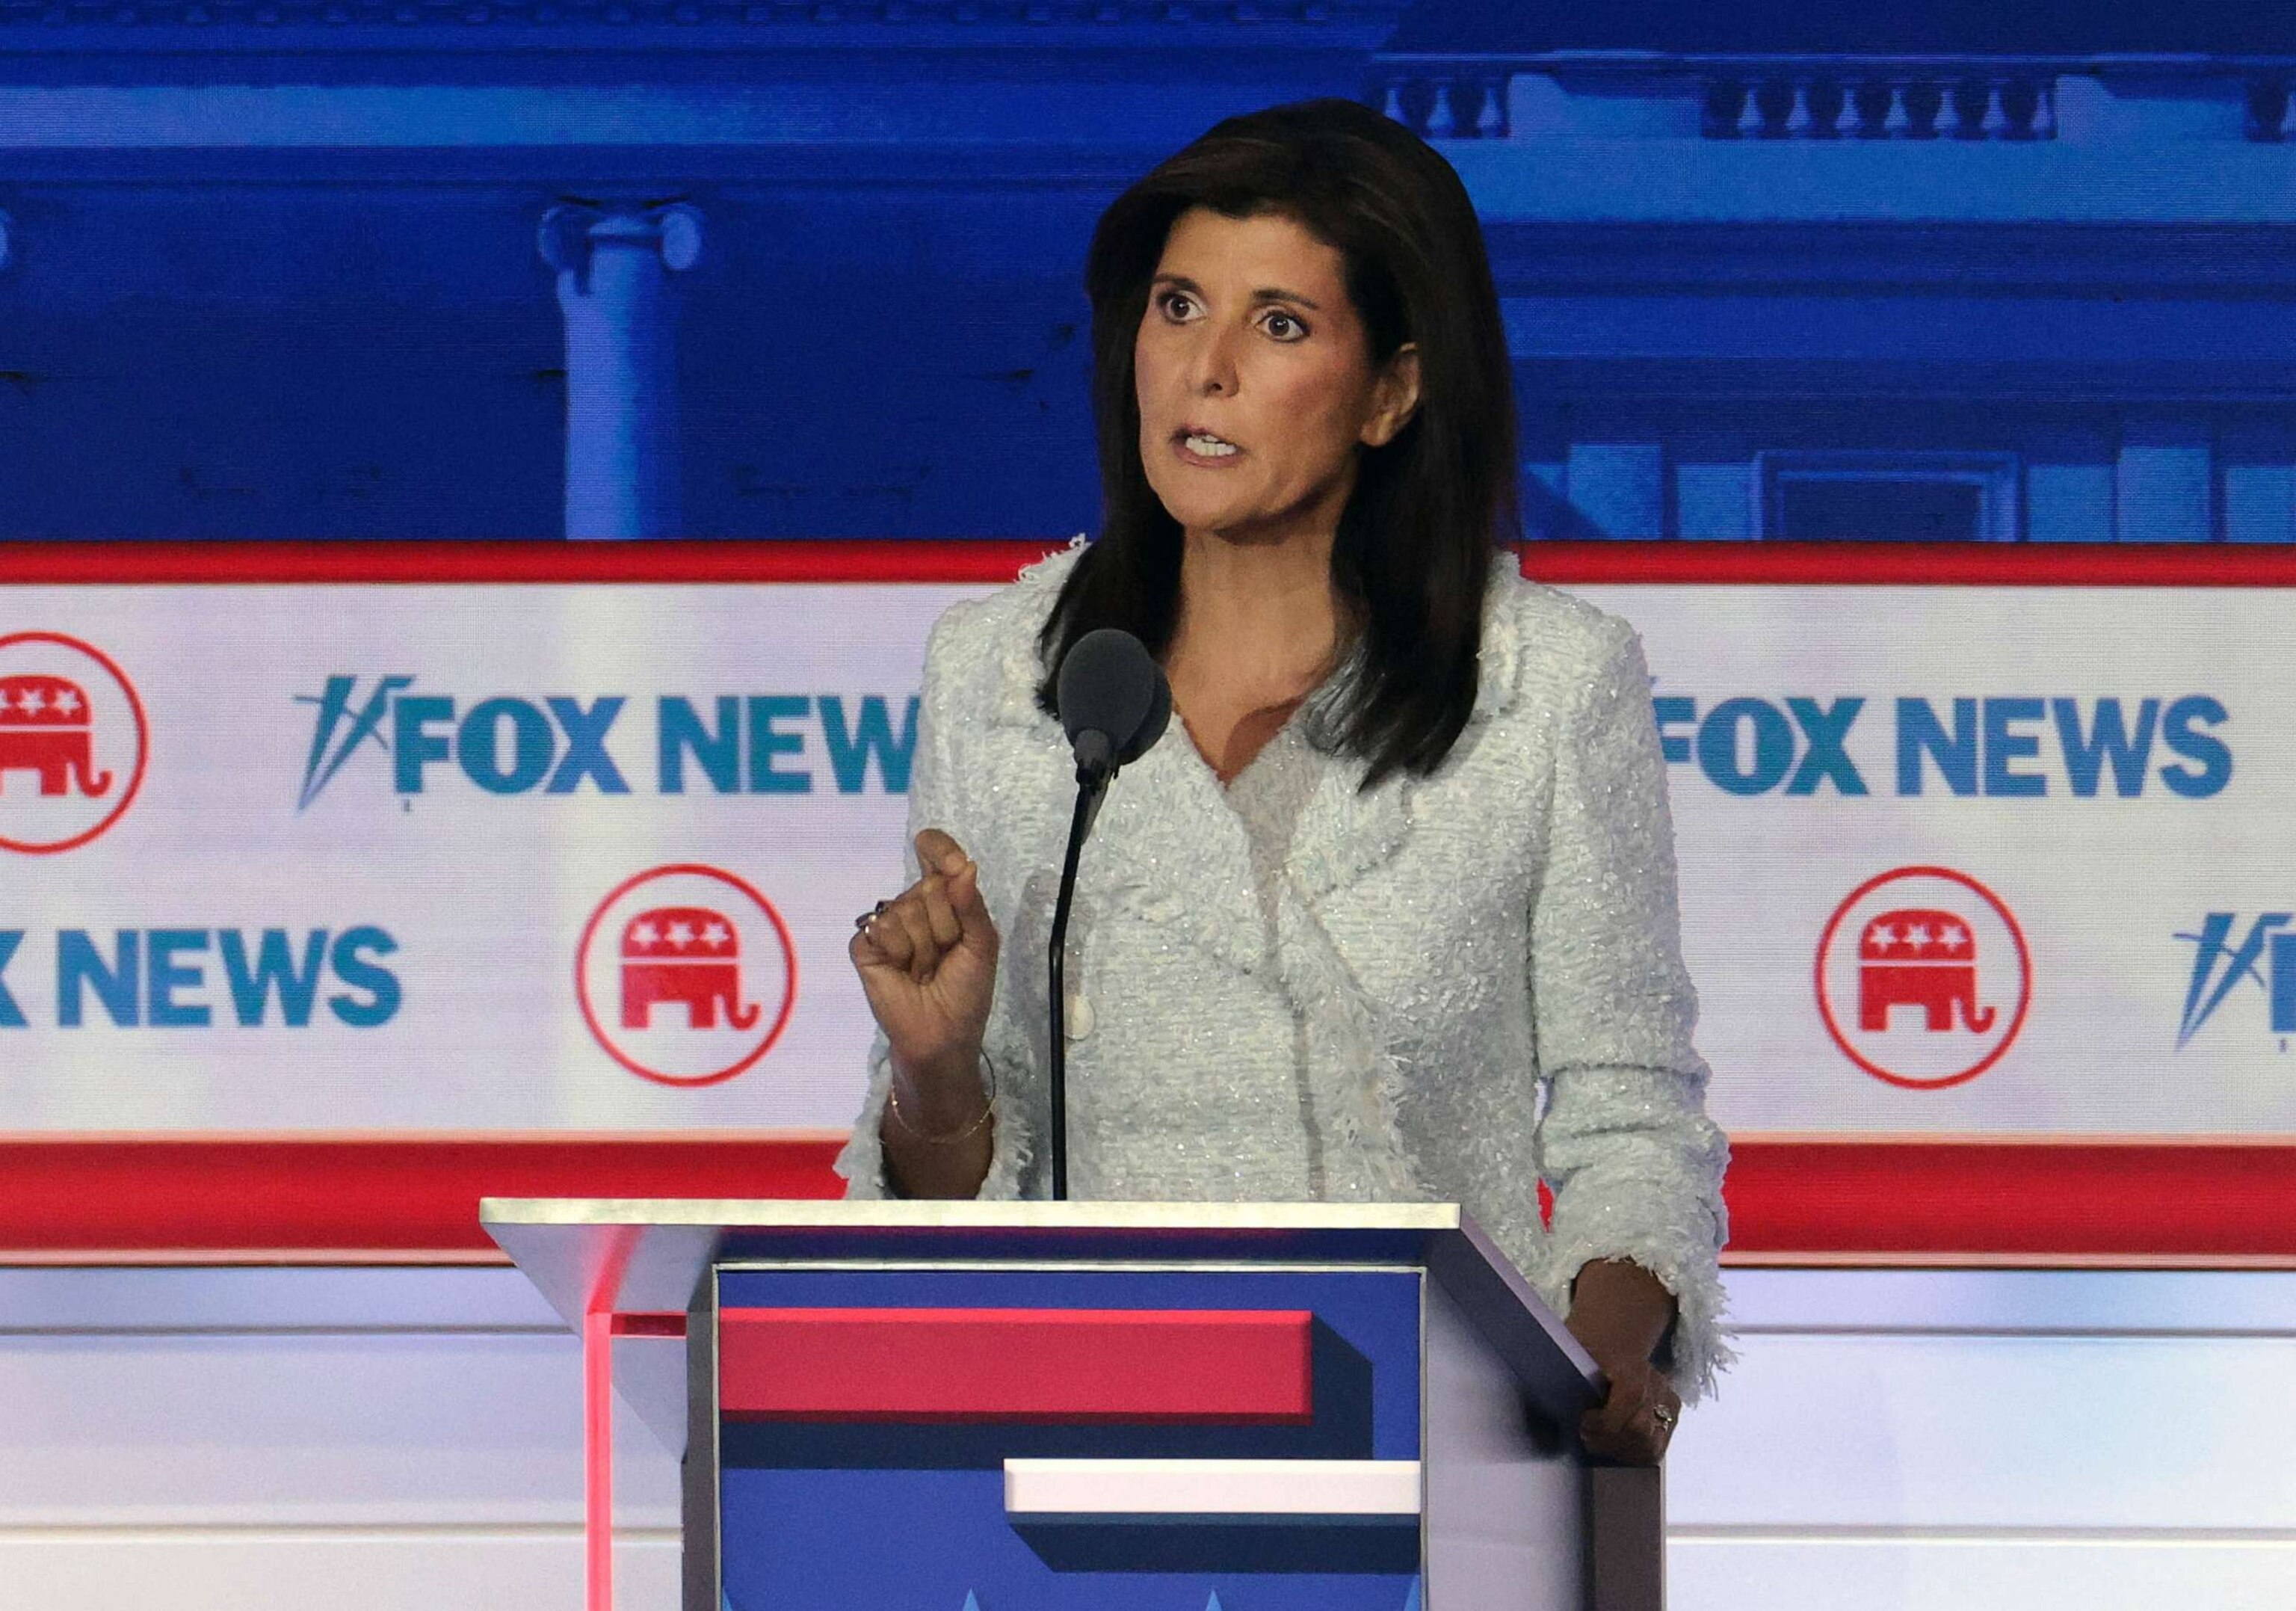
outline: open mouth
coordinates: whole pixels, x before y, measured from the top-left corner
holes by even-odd
[[[1190,453],[1199,457],[1212,459],[1231,457],[1242,452],[1238,446],[1208,431],[1183,426],[1176,434],[1175,440]]]

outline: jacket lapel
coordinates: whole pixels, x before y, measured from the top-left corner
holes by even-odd
[[[1210,768],[1201,759],[1176,718],[1163,739],[1139,760],[1124,768],[1111,785],[1079,866],[1078,927],[1090,922],[1083,908],[1102,901],[1128,911],[1148,924],[1166,929],[1241,972],[1252,973],[1266,965],[1266,941],[1243,827]],[[1033,629],[1006,645],[994,708],[999,723],[1039,728],[1057,751],[1065,796],[1067,749],[1057,727],[1034,703],[1038,670]],[[1064,832],[1069,814],[1065,797],[1055,814]],[[1056,863],[1061,846],[1055,841],[1043,852]]]
[[[1079,871],[1080,901],[1103,898],[1150,924],[1168,928],[1242,973],[1260,972],[1267,963],[1267,943],[1243,825],[1177,719],[1163,740],[1114,781]],[[1399,852],[1425,800],[1423,780],[1394,774],[1369,792],[1359,789],[1364,763],[1337,759],[1324,767],[1295,831],[1285,868],[1287,881],[1312,910]],[[1518,581],[1512,555],[1502,555],[1496,563],[1483,623],[1477,700],[1461,745],[1514,699],[1520,647],[1515,625]],[[1033,631],[1007,644],[995,708],[1000,722],[1057,729],[1034,703],[1037,665]],[[1345,668],[1315,702],[1331,699],[1349,672]]]
[[[1086,849],[1084,883],[1148,923],[1169,928],[1234,968],[1248,974],[1266,965],[1267,942],[1243,824],[1225,796],[1217,777],[1176,721],[1163,741],[1121,772],[1111,787],[1094,840],[1101,854]]]
[[[1358,787],[1367,769],[1361,761],[1345,760],[1327,765],[1299,824],[1287,863],[1287,873],[1311,905],[1359,880],[1396,855],[1408,839],[1410,829],[1426,806],[1425,780],[1394,773],[1369,792]],[[1480,652],[1477,698],[1455,755],[1473,741],[1477,730],[1512,703],[1515,694],[1519,652],[1513,564],[1496,566],[1486,606]],[[1336,695],[1353,663],[1316,701],[1321,706]]]

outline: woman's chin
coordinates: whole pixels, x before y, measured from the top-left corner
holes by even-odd
[[[1218,531],[1248,522],[1250,513],[1232,499],[1204,497],[1196,488],[1155,488],[1167,514],[1186,531]]]

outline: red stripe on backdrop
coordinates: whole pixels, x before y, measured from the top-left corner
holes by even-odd
[[[1817,1139],[1735,1138],[1726,1187],[1734,1258],[1792,1263],[1801,1257],[1939,1260],[1964,1254],[1986,1259],[2296,1262],[2296,1146],[2284,1139],[2167,1141]]]
[[[2177,545],[1955,545],[1730,543],[1534,543],[1522,548],[1524,573],[1553,584],[1774,585],[2276,588],[2296,587],[2296,549]]]
[[[607,542],[191,542],[0,543],[0,585],[496,584],[998,583],[1062,544],[1045,540],[930,539]],[[1525,572],[1553,584],[1635,584],[2175,587],[2296,587],[2296,547],[2162,545],[1958,545],[1614,542],[1528,544],[1523,550]]]
[[[1301,1311],[728,1308],[719,1312],[719,1405],[729,1419],[769,1420],[1304,1425],[1313,1420],[1310,1312]]]
[[[71,544],[0,544],[0,583],[94,585],[526,584],[957,583],[1011,581],[1021,568],[1062,546],[1055,542],[969,539],[847,541],[805,539],[775,541],[253,543],[141,542]]]
[[[0,1138],[0,1259],[160,1261],[259,1256],[308,1261],[498,1257],[476,1221],[480,1196],[835,1198],[844,1184],[830,1169],[840,1138],[824,1134],[715,1136]],[[1734,1262],[2021,1262],[2296,1263],[2296,1140],[2007,1141],[1740,1137],[1727,1182]]]
[[[431,1137],[213,1137],[0,1138],[0,1256],[112,1253],[189,1258],[242,1251],[284,1255],[488,1255],[496,1250],[477,1220],[482,1196],[714,1197],[836,1197],[845,1183],[831,1171],[840,1135],[782,1135]]]

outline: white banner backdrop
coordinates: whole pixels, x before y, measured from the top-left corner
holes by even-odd
[[[1641,629],[1651,662],[1677,826],[1686,956],[1703,1003],[1700,1045],[1716,1071],[1713,1111],[1732,1130],[1841,1132],[2238,1133],[2296,1130],[2296,937],[2283,938],[2296,904],[2296,686],[2284,593],[2235,589],[1611,587],[1579,589]]]
[[[842,1126],[854,1112],[869,1025],[843,952],[853,911],[896,888],[919,655],[932,617],[979,587],[877,584],[10,588],[0,600],[0,1129],[20,1130],[610,1130]],[[1685,928],[1718,1119],[1746,1131],[2143,1134],[2296,1131],[2296,695],[2284,595],[2270,590],[1613,585],[1577,588],[1643,631],[1677,822]]]
[[[856,908],[898,888],[911,712],[926,627],[961,588],[777,585],[737,588],[526,586],[16,589],[1,596],[0,640],[26,629],[67,636],[109,657],[133,684],[148,715],[150,760],[133,803],[94,841],[54,854],[6,853],[0,949],[21,933],[1,977],[23,1026],[0,1030],[0,1128],[31,1130],[547,1130],[844,1126],[856,1107],[868,1022],[843,951]],[[117,805],[132,773],[133,724],[110,714],[94,726],[95,762],[114,776],[102,794],[17,765],[0,719],[0,838],[68,838]],[[18,672],[70,662],[65,645],[0,641],[0,688]],[[83,654],[72,670],[93,703],[110,699],[104,669]]]

